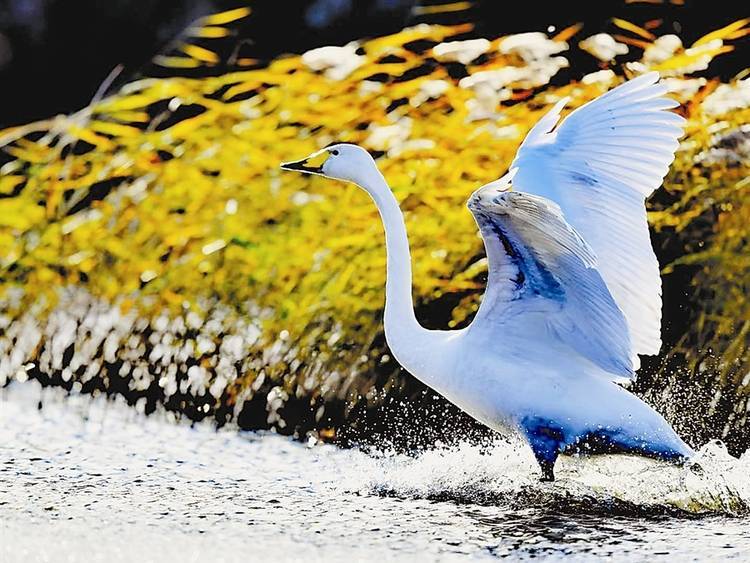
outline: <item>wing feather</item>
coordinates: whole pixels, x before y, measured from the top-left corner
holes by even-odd
[[[611,295],[597,268],[595,254],[563,217],[562,212],[555,203],[540,197],[519,192],[499,191],[493,187],[483,187],[468,201],[485,241],[490,273],[487,291],[475,321],[481,326],[507,324],[512,331],[539,322],[553,331],[557,338],[594,363],[614,378],[630,378],[633,374],[630,358],[630,344],[626,320]]]
[[[645,74],[627,82],[574,111],[556,128],[564,102],[558,103],[539,122],[523,142],[511,167],[515,174],[513,185],[515,189],[549,198],[559,204],[566,219],[594,251],[601,275],[626,319],[632,343],[631,359],[635,368],[638,364],[637,354],[657,354],[661,345],[661,283],[658,264],[651,245],[644,201],[660,185],[669,168],[683,130],[684,118],[669,111],[679,104],[665,96],[666,87],[658,82],[658,72]]]

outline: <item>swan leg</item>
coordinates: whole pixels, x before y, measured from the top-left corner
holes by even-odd
[[[540,466],[542,472],[542,476],[540,479],[541,482],[551,482],[555,481],[554,470],[554,463],[555,462],[541,459],[537,459]]]
[[[532,417],[523,420],[521,426],[528,442],[540,467],[542,474],[541,481],[550,482],[555,480],[554,471],[554,466],[564,441],[564,434],[562,428],[550,421]]]

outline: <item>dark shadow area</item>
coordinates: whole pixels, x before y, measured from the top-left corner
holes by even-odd
[[[628,2],[611,0],[594,3],[572,2],[540,2],[526,10],[489,0],[476,0],[468,11],[428,14],[418,9],[416,0],[307,0],[291,3],[266,0],[242,2],[238,0],[76,0],[0,0],[0,81],[3,85],[3,100],[0,106],[0,127],[15,125],[79,109],[89,102],[102,82],[119,64],[124,67],[114,86],[141,72],[148,72],[150,58],[162,51],[192,22],[204,15],[243,6],[251,6],[252,15],[233,26],[231,36],[224,41],[229,53],[240,43],[244,54],[266,61],[284,52],[297,53],[325,44],[343,44],[353,40],[395,32],[404,26],[422,21],[445,23],[475,22],[475,35],[490,36],[511,32],[557,30],[581,21],[585,26],[578,39],[601,31],[616,32],[610,18],[617,16],[651,28],[655,34],[676,33],[688,44],[710,31],[748,15],[741,3],[722,0],[711,2],[710,9],[696,1],[681,3]],[[725,77],[732,74],[750,54],[749,41],[742,41],[735,52],[713,61],[710,74]],[[571,66],[578,74],[598,68],[595,59],[573,48]],[[440,2],[419,2],[429,7]]]

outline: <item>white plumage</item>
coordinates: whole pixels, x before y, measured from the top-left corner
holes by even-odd
[[[353,182],[372,195],[385,225],[388,273],[386,287],[385,332],[389,346],[400,363],[417,377],[490,428],[516,427],[527,440],[541,466],[544,479],[554,479],[553,467],[559,453],[627,452],[673,460],[684,460],[693,453],[656,411],[613,382],[633,378],[639,354],[655,354],[660,348],[661,289],[658,265],[650,243],[644,200],[660,184],[670,165],[682,131],[682,118],[668,111],[677,104],[667,98],[655,72],[634,79],[574,111],[556,128],[566,100],[561,101],[535,125],[522,144],[508,174],[476,191],[467,203],[481,230],[489,262],[488,286],[477,316],[468,328],[454,331],[427,331],[415,319],[411,291],[411,266],[405,225],[398,204],[369,154],[356,145],[336,144],[296,162],[281,167]]]
[[[561,341],[608,373],[629,378],[632,374],[630,362],[630,341],[626,321],[607,288],[596,266],[595,254],[564,219],[560,208],[551,201],[525,193],[479,190],[469,201],[469,207],[474,214],[483,236],[489,263],[488,288],[474,322],[494,326],[500,334],[512,332],[538,324],[539,335],[549,330]]]
[[[551,199],[559,204],[567,220],[593,249],[598,259],[598,268],[627,321],[630,332],[634,369],[638,367],[636,354],[657,354],[661,346],[661,283],[658,264],[650,243],[644,201],[662,182],[674,157],[685,119],[667,110],[677,107],[677,102],[664,97],[667,88],[658,83],[658,73],[652,72],[630,81],[575,110],[554,130],[566,100],[559,102],[532,130],[521,146],[511,168],[519,168],[513,180],[514,188]]]

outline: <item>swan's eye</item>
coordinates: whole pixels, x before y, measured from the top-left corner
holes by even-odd
[[[339,151],[335,149],[329,152],[334,156],[338,156],[339,155]]]

